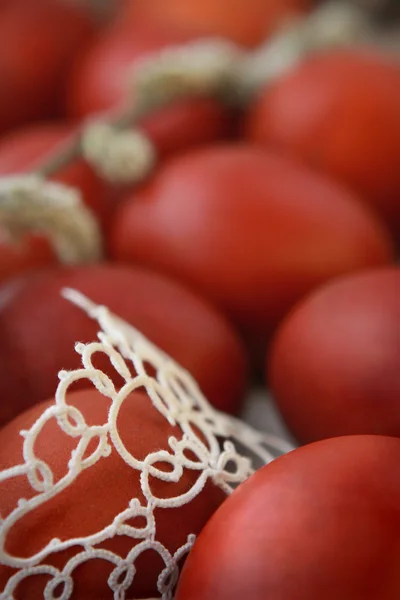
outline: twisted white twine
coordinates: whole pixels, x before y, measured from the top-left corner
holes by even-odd
[[[242,65],[239,84],[239,93],[244,103],[248,102],[255,93],[261,88],[282,76],[309,55],[337,47],[341,47],[367,39],[371,31],[370,23],[361,9],[344,1],[335,0],[323,4],[307,17],[298,19],[273,36],[267,43],[248,56]]]
[[[129,130],[119,131],[103,121],[95,121],[84,128],[82,136],[82,152],[84,159],[90,163],[100,176],[112,183],[136,183],[142,180],[154,169],[156,162],[156,150],[149,138],[138,130]]]
[[[32,232],[44,235],[48,238],[60,261],[65,264],[72,264],[98,261],[102,255],[102,242],[100,230],[96,218],[83,202],[79,191],[68,186],[48,181],[34,175],[23,175],[19,176],[8,176],[0,178],[0,226],[3,227],[9,239],[16,241],[27,232]]]
[[[237,84],[238,68],[245,54],[238,46],[226,40],[218,39],[206,39],[179,46],[172,46],[144,58],[132,68],[128,81],[128,94],[131,89],[135,101],[163,104],[190,96],[209,96],[226,97],[233,92]]]

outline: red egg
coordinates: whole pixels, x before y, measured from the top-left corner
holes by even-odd
[[[6,537],[6,549],[12,555],[25,558],[33,556],[55,538],[62,541],[93,535],[113,523],[115,517],[129,508],[130,501],[136,497],[144,507],[148,505],[140,484],[140,472],[126,463],[108,435],[111,451],[109,456],[100,458],[95,464],[81,471],[73,483],[62,489],[50,500],[35,508],[12,526]],[[173,435],[179,440],[183,437],[180,428],[169,425],[167,421],[153,406],[149,397],[134,391],[122,404],[117,420],[118,432],[125,450],[138,460],[144,460],[149,453],[163,449],[169,451],[168,438]],[[156,508],[154,513],[156,522],[156,540],[162,543],[172,554],[186,543],[189,534],[198,534],[211,515],[227,496],[209,480],[202,491],[189,503],[177,508]],[[57,482],[68,473],[68,462],[82,437],[72,438],[62,431],[54,417],[45,424],[38,436],[34,447],[38,458],[47,463]],[[75,568],[72,573],[74,588],[70,600],[100,600],[115,597],[106,582],[116,565],[105,558],[93,558]],[[0,468],[5,469],[23,463],[21,429],[28,430],[51,402],[45,402],[32,408],[15,419],[0,432]],[[127,593],[126,598],[144,598],[157,596],[157,577],[166,565],[154,549],[142,553],[135,563],[137,574]],[[83,415],[87,425],[102,425],[107,423],[110,400],[93,389],[68,395],[68,404],[77,408]],[[29,499],[37,495],[24,475],[0,483],[0,512],[5,519],[16,506],[20,498]],[[190,490],[200,475],[200,471],[186,468],[176,483],[165,481],[150,475],[149,480],[152,492],[158,498],[174,498]],[[18,598],[37,600],[43,597],[44,588],[51,578],[47,575],[35,575],[27,578],[17,587]],[[110,551],[123,559],[139,540],[120,533],[100,543],[95,544],[95,548]],[[51,554],[38,564],[51,564],[62,570],[69,559],[83,551],[82,545],[77,544],[67,550]],[[3,564],[0,568],[0,592],[15,571]],[[127,525],[142,528],[149,524],[144,516],[126,520]],[[161,470],[170,470],[171,463],[161,460],[155,464]],[[96,445],[89,446],[88,456],[94,451],[99,440],[95,437]]]
[[[77,65],[70,82],[67,102],[69,114],[75,118],[81,118],[93,114],[120,108],[129,101],[128,91],[132,84],[132,69],[140,60],[169,46],[174,46],[190,42],[191,37],[140,24],[135,27],[128,23],[116,25],[87,51]],[[147,133],[154,143],[159,154],[164,155],[220,138],[226,135],[230,128],[230,118],[225,109],[215,100],[198,98],[181,101],[142,120],[139,125]],[[135,96],[131,93],[133,103]]]
[[[272,389],[279,407],[289,427],[301,442],[308,442],[324,438],[352,434],[380,434],[400,437],[400,268],[393,267],[350,276],[331,283],[316,291],[296,308],[279,330],[272,346],[267,368]]]
[[[5,422],[29,406],[53,394],[57,385],[59,369],[79,368],[80,358],[74,349],[75,341],[96,341],[99,325],[79,309],[60,296],[62,287],[72,287],[86,295],[94,302],[108,306],[110,310],[138,329],[154,343],[173,357],[194,376],[209,401],[222,410],[236,413],[240,406],[246,380],[246,359],[239,339],[232,327],[214,307],[177,283],[142,268],[102,264],[94,266],[74,268],[56,268],[18,280],[1,289],[0,300],[0,422]]]
[[[264,90],[250,109],[246,126],[248,139],[275,148],[301,160],[345,183],[361,194],[364,200],[383,216],[391,228],[400,233],[400,69],[397,61],[379,54],[374,50],[347,49],[334,51],[316,56],[304,62]]]
[[[25,236],[17,242],[7,238],[7,233],[0,231],[3,238],[0,242],[0,284],[23,273],[39,268],[57,264],[58,260],[49,240],[33,233]]]
[[[249,334],[265,338],[297,300],[318,284],[340,274],[391,261],[391,252],[387,235],[377,220],[367,212],[355,196],[335,184],[292,162],[250,145],[210,147],[173,159],[156,173],[148,184],[133,193],[117,210],[111,237],[111,252],[117,260],[146,264],[170,273],[197,288],[221,307]]]
[[[36,168],[43,162],[59,151],[63,144],[67,142],[74,133],[76,128],[62,122],[54,123],[49,122],[29,126],[11,133],[0,140],[0,175],[26,173]],[[84,201],[100,218],[103,222],[107,220],[111,211],[111,192],[106,183],[96,175],[89,165],[82,160],[75,160],[55,173],[52,179],[80,190]]]
[[[312,6],[314,0],[218,0],[204,0],[200,2],[188,2],[184,0],[156,0],[152,2],[145,0],[131,0],[127,3],[127,13],[131,19],[145,19],[152,23],[161,23],[170,29],[181,31],[189,31],[202,36],[216,36],[230,39],[237,43],[245,46],[254,47],[262,42],[287,19],[298,16]]]
[[[400,481],[397,475],[400,456],[400,440],[392,438],[367,436],[357,436],[327,440],[298,449],[264,467],[236,490],[212,517],[201,533],[185,565],[178,587],[176,600],[267,600],[397,600],[400,595],[399,561],[400,551]]]
[[[73,3],[51,0],[15,0],[0,8],[0,78],[1,84],[0,107],[0,133],[26,122],[52,116],[60,111],[60,102],[64,89],[65,77],[73,61],[94,33],[93,27],[84,12],[73,7]]]

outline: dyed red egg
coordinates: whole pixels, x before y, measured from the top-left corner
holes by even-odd
[[[286,20],[299,15],[304,12],[313,4],[313,0],[220,0],[216,2],[212,0],[204,0],[200,2],[188,2],[184,0],[157,0],[150,2],[143,0],[130,0],[127,4],[132,19],[146,19],[153,23],[161,23],[166,27],[180,31],[190,31],[201,36],[216,36],[229,39],[241,45],[252,47],[259,45],[277,28]]]
[[[394,267],[354,275],[332,282],[316,291],[302,302],[288,317],[280,329],[272,346],[268,363],[269,379],[277,403],[289,427],[302,443],[329,437],[352,434],[380,434],[400,437],[400,268]]]
[[[52,116],[59,113],[66,75],[77,55],[92,37],[94,32],[93,27],[84,12],[73,7],[73,3],[51,0],[37,0],[33,1],[15,0],[0,8],[0,78],[1,84],[0,107],[0,133],[27,122]]]
[[[58,259],[50,241],[39,235],[33,234],[24,236],[23,239],[17,241],[9,239],[6,232],[2,232],[3,239],[0,243],[0,284],[4,283],[8,280],[29,271],[39,268],[58,264]]]
[[[111,252],[117,260],[134,262],[162,269],[197,288],[216,303],[250,335],[267,336],[296,301],[318,284],[344,273],[390,262],[392,255],[387,234],[378,221],[361,204],[358,198],[339,186],[290,161],[249,145],[228,146],[222,145],[195,151],[173,159],[156,173],[148,183],[130,195],[117,210],[111,237]]]
[[[175,600],[242,600],[246,598],[253,600],[371,600],[397,600],[400,594],[399,560],[400,552],[400,483],[397,473],[400,456],[400,440],[388,437],[356,436],[328,440],[300,448],[264,467],[236,490],[212,517],[201,533],[184,567]]]
[[[12,525],[6,534],[5,548],[9,554],[26,559],[36,554],[55,538],[63,542],[73,539],[92,536],[110,526],[118,515],[129,509],[130,501],[137,498],[143,507],[149,506],[140,483],[140,470],[130,466],[119,452],[108,433],[111,452],[80,472],[73,482],[60,488],[51,499],[35,507]],[[182,431],[178,426],[172,427],[154,407],[146,395],[134,391],[124,401],[119,410],[116,425],[124,450],[141,462],[150,453],[162,450],[171,451],[167,441],[170,436],[182,439]],[[175,508],[157,507],[154,511],[156,526],[156,538],[172,555],[187,542],[188,534],[198,534],[211,515],[227,496],[209,480],[203,489],[191,502]],[[69,472],[69,460],[83,438],[81,434],[74,438],[64,432],[53,417],[44,425],[36,439],[34,447],[37,458],[45,462],[52,472],[54,484],[60,482]],[[117,565],[105,554],[95,556],[72,568],[71,574],[74,584],[70,600],[97,600],[115,597],[108,584],[108,579]],[[23,463],[21,429],[28,430],[51,402],[38,405],[17,417],[0,432],[0,470]],[[166,565],[155,548],[142,552],[134,562],[137,572],[132,583],[126,591],[126,598],[144,598],[157,596],[157,577]],[[77,408],[90,426],[107,424],[111,401],[93,389],[68,395],[68,404]],[[29,499],[40,496],[31,486],[25,475],[0,482],[0,511],[4,519],[15,509],[20,498]],[[176,482],[163,481],[155,475],[149,474],[151,493],[157,498],[174,498],[189,491],[198,479],[201,471],[184,467],[181,475]],[[104,537],[104,541],[90,543],[95,551],[106,551],[123,560],[141,540],[121,530]],[[36,600],[43,598],[44,589],[51,579],[50,575],[30,575],[18,585],[15,597]],[[38,564],[51,565],[62,570],[68,561],[85,550],[82,543],[77,543],[67,549],[47,554]],[[147,517],[121,517],[122,525],[143,529],[149,525]],[[0,591],[15,571],[3,563],[0,567]],[[98,434],[92,440],[84,454],[86,458],[94,452],[99,442]],[[160,471],[171,470],[172,463],[161,459],[155,464]],[[60,594],[64,587],[62,583],[56,589]],[[122,571],[117,582],[125,580]]]
[[[228,412],[236,412],[240,406],[246,381],[246,359],[239,339],[232,327],[216,309],[184,287],[162,276],[140,268],[104,264],[87,267],[51,269],[14,282],[0,290],[0,385],[1,391],[0,422],[5,422],[29,406],[55,393],[59,369],[79,368],[80,358],[74,349],[75,341],[96,341],[99,324],[59,295],[63,287],[73,287],[97,303],[105,305],[113,312],[138,329],[154,343],[175,359],[194,376],[207,398],[217,407]]]
[[[400,233],[400,69],[397,61],[379,54],[374,50],[347,49],[334,51],[315,56],[298,66],[264,90],[250,109],[246,126],[248,140],[275,148],[303,161],[343,182],[361,194],[362,198],[384,217],[391,228]]]
[[[190,37],[144,25],[133,26],[129,24],[116,25],[87,51],[77,65],[69,84],[68,101],[68,113],[75,119],[120,108],[130,101],[128,93],[133,86],[133,68],[140,60],[169,46],[175,46],[190,42]],[[216,100],[196,98],[179,102],[142,120],[139,125],[153,141],[159,154],[163,155],[218,139],[226,135],[230,128],[230,119],[226,111]],[[134,92],[131,91],[131,101],[134,102]]]

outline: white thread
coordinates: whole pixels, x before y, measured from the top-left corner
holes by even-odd
[[[147,136],[137,130],[117,130],[105,122],[95,121],[84,128],[82,135],[82,155],[94,168],[98,174],[112,183],[133,183],[141,181],[154,169],[156,161],[156,152],[154,146]]]
[[[288,444],[254,430],[238,420],[217,411],[207,402],[192,377],[171,358],[146,339],[140,332],[101,306],[96,305],[75,290],[65,289],[62,295],[87,312],[100,325],[99,342],[76,345],[84,366],[68,373],[62,371],[53,406],[47,408],[31,428],[23,433],[23,463],[0,473],[0,482],[25,474],[36,494],[28,500],[22,499],[13,511],[0,522],[0,563],[19,570],[8,581],[0,596],[0,600],[13,600],[19,582],[38,573],[46,573],[50,578],[44,592],[44,600],[54,600],[53,593],[59,585],[64,585],[60,600],[68,600],[73,592],[74,570],[84,562],[98,557],[116,566],[107,580],[111,597],[123,600],[136,575],[135,560],[145,551],[152,548],[161,558],[165,564],[156,583],[162,600],[172,600],[172,592],[179,574],[178,562],[193,546],[195,535],[189,535],[185,544],[173,554],[157,540],[157,527],[155,512],[156,508],[177,508],[195,499],[209,480],[227,494],[254,472],[254,464],[249,457],[238,452],[237,445],[246,449],[264,464],[274,459],[276,455],[292,449]],[[82,471],[97,463],[111,451],[112,445],[125,462],[140,473],[140,481],[145,503],[134,497],[106,528],[84,537],[64,540],[54,539],[34,555],[26,558],[11,555],[6,549],[7,533],[16,522],[54,497],[73,483]],[[118,412],[131,391],[143,386],[155,408],[182,431],[181,440],[171,435],[167,448],[152,452],[140,461],[128,451],[119,435],[117,422]],[[79,441],[69,460],[67,473],[56,482],[50,467],[34,455],[36,438],[50,419],[55,419],[61,431]],[[110,407],[107,422],[99,425],[87,425],[83,413],[68,404],[66,393],[74,381],[87,378],[110,399]],[[189,490],[173,497],[159,498],[152,489],[151,478],[173,483],[179,482],[185,469],[198,472],[198,477]],[[99,352],[105,354],[125,383],[117,390],[111,379],[92,365],[92,355]],[[116,535],[123,535],[134,540],[131,550],[125,558],[97,546]],[[49,555],[74,547],[82,548],[60,570],[44,563]],[[136,517],[145,518],[145,527],[136,528],[128,523]],[[156,468],[158,462],[168,463],[173,469],[166,472]],[[93,440],[97,441],[90,455],[86,457],[86,450]],[[148,375],[148,366],[155,370],[156,376]],[[190,450],[190,458],[184,453]]]
[[[215,39],[206,39],[181,46],[169,47],[143,59],[133,67],[129,82],[129,86],[134,96],[135,100],[139,99],[143,104],[160,105],[192,95],[230,96],[235,89],[238,72],[238,67],[245,55],[244,51],[234,44],[225,40]]]
[[[310,54],[353,43],[358,40],[362,40],[367,37],[371,29],[370,23],[361,9],[344,1],[334,0],[323,4],[308,16],[297,19],[272,37],[268,42],[253,53],[248,55],[247,59],[242,62],[239,85],[245,100],[260,88],[281,76]]]
[[[65,264],[75,264],[98,261],[102,255],[102,240],[100,230],[96,219],[90,210],[83,204],[79,191],[61,184],[47,181],[35,175],[22,175],[0,177],[0,224],[11,240],[16,241],[26,233],[31,232],[41,234],[48,238],[60,261]]]
[[[225,40],[211,39],[197,41],[181,46],[169,47],[143,59],[132,68],[129,84],[136,102],[141,102],[145,106],[159,107],[178,99],[192,95],[218,96],[228,102],[243,104],[261,87],[279,77],[311,53],[368,39],[371,34],[371,23],[361,9],[344,1],[332,0],[319,7],[311,14],[292,21],[256,51],[248,52]]]

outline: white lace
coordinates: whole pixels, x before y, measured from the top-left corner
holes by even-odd
[[[28,500],[20,498],[14,510],[0,521],[0,563],[19,570],[8,581],[0,596],[0,600],[12,600],[19,583],[25,578],[41,573],[51,577],[44,591],[44,600],[54,600],[56,587],[63,584],[63,594],[57,593],[57,600],[67,600],[73,593],[75,567],[90,559],[100,558],[113,564],[114,568],[108,580],[110,595],[115,600],[124,600],[135,575],[135,561],[142,552],[151,549],[158,553],[165,565],[158,578],[156,585],[162,600],[170,600],[179,574],[178,562],[192,547],[196,536],[189,535],[185,544],[174,554],[157,540],[157,526],[154,512],[157,507],[179,507],[192,501],[210,480],[228,495],[241,482],[250,476],[257,466],[272,461],[277,455],[293,449],[285,442],[272,436],[258,432],[240,421],[217,411],[206,401],[192,377],[171,358],[155,346],[138,331],[110,312],[106,307],[98,306],[76,291],[68,289],[63,291],[64,296],[87,312],[101,327],[97,342],[76,345],[76,351],[81,355],[82,368],[69,372],[61,371],[54,403],[45,410],[29,431],[21,431],[24,463],[0,472],[0,482],[25,475],[36,495]],[[89,468],[110,454],[113,448],[131,468],[140,472],[140,484],[147,503],[141,504],[137,498],[132,498],[124,511],[116,516],[108,526],[92,535],[71,539],[54,539],[32,557],[23,558],[9,554],[6,549],[7,534],[14,525],[26,515],[48,501],[74,482],[83,470]],[[167,449],[152,452],[143,460],[136,459],[125,447],[117,429],[117,418],[121,407],[132,391],[144,387],[151,402],[170,424],[178,426],[182,432],[181,440],[170,436]],[[56,482],[50,466],[35,455],[35,441],[49,419],[56,419],[60,431],[80,441],[71,455],[66,474]],[[89,379],[95,388],[110,401],[108,420],[101,425],[91,426],[86,423],[84,415],[75,407],[68,404],[67,391],[71,384],[80,379]],[[171,498],[159,498],[152,492],[150,477],[173,483],[180,481],[184,469],[196,470],[199,476],[189,491]],[[124,558],[96,546],[118,534],[131,537],[135,541],[129,554]],[[124,384],[118,390],[108,375],[93,366],[92,357],[99,352],[107,356],[114,370],[123,378]],[[45,563],[50,554],[76,546],[82,548],[61,570]],[[129,520],[137,516],[146,517],[146,527],[137,529],[129,524]],[[165,472],[155,467],[158,462],[168,463],[173,471]],[[85,456],[85,451],[94,439],[97,447],[90,456]],[[155,377],[148,374],[148,366],[155,370]],[[191,459],[186,455],[190,449]]]

